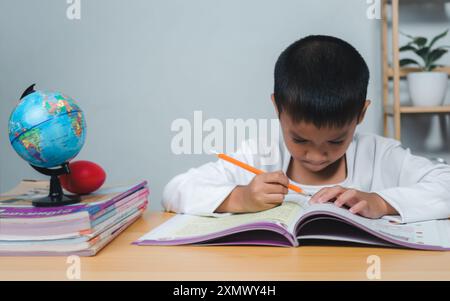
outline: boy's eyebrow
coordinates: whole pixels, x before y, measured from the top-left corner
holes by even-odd
[[[346,135],[347,137],[348,132],[347,131],[343,133],[339,136],[332,140],[338,140],[344,138]]]
[[[330,140],[331,141],[333,141],[341,139],[345,137],[348,133],[348,131],[347,131],[343,133],[342,134],[335,138]],[[294,132],[291,131],[291,135],[296,139],[305,140],[309,140],[307,139],[306,139],[300,136]]]

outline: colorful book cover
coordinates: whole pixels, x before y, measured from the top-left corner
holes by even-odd
[[[101,189],[91,194],[81,196],[82,200],[81,203],[71,205],[55,207],[36,207],[32,206],[32,201],[37,198],[47,195],[49,190],[49,185],[48,181],[23,180],[18,186],[6,194],[0,196],[0,218],[32,218],[47,217],[70,214],[82,211],[87,211],[90,215],[103,214],[102,211],[131,194],[142,189],[147,188],[147,181],[143,181],[136,185],[123,187],[118,187]]]

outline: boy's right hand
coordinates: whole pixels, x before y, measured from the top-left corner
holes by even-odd
[[[289,179],[281,170],[276,172],[269,172],[258,175],[257,174],[247,186],[237,186],[217,209],[216,212],[229,212],[233,213],[256,212],[273,208],[279,205],[283,202],[285,196],[288,192]]]

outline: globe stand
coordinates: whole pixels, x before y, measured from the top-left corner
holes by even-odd
[[[70,173],[70,171],[68,163],[64,163],[60,168],[52,169],[44,168],[35,166],[30,164],[33,168],[44,175],[51,176],[50,183],[50,187],[49,196],[37,199],[32,202],[33,206],[38,207],[54,207],[67,205],[71,204],[75,204],[81,202],[81,198],[78,196],[70,196],[64,195],[58,176],[61,175]]]

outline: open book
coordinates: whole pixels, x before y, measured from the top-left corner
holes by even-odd
[[[435,220],[415,223],[401,224],[390,219],[370,219],[355,215],[344,208],[340,208],[331,203],[310,205],[304,197],[297,195],[287,195],[285,201],[282,205],[272,209],[256,213],[236,214],[219,217],[196,216],[190,215],[177,215],[167,221],[139,239],[133,244],[140,245],[178,245],[191,244],[214,245],[260,245],[293,247],[326,241],[335,241],[389,247],[400,247],[429,250],[450,250],[450,220]]]

